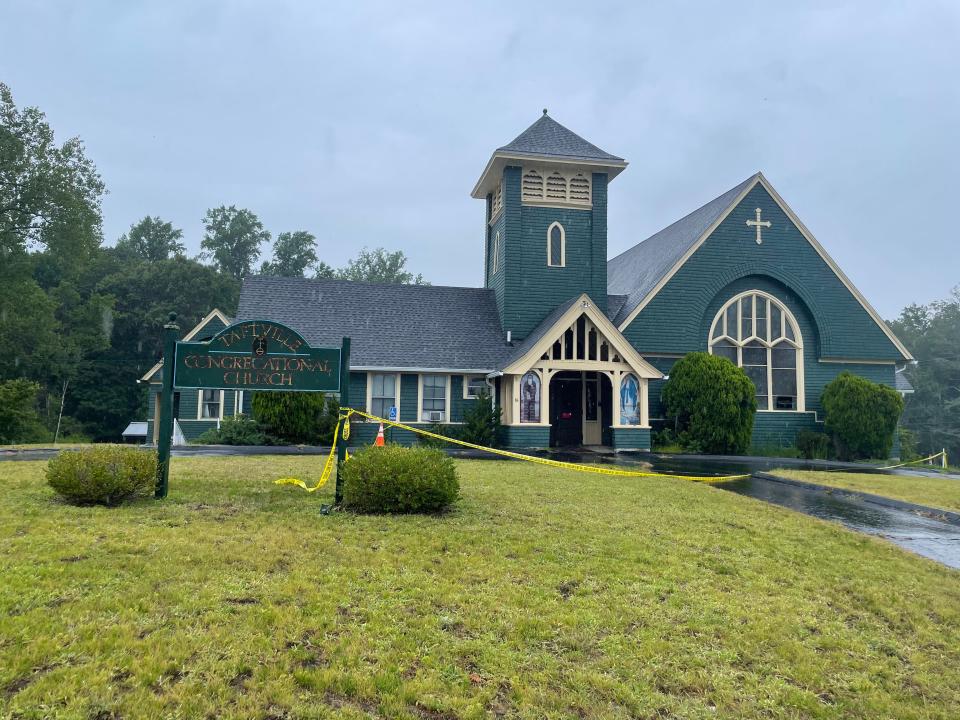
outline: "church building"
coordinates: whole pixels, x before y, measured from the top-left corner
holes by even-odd
[[[616,257],[607,259],[608,201],[625,202],[609,189],[628,163],[576,135],[545,114],[511,142],[494,151],[471,191],[485,210],[483,288],[374,284],[320,279],[253,277],[244,280],[236,320],[271,319],[291,326],[313,346],[338,346],[343,336],[352,338],[350,405],[385,418],[394,406],[403,424],[460,423],[465,409],[486,389],[501,411],[503,445],[516,448],[605,445],[618,450],[650,449],[651,432],[665,421],[659,395],[673,363],[690,351],[708,351],[741,366],[756,386],[755,446],[792,446],[798,430],[822,428],[821,392],[844,369],[894,387],[897,369],[913,357],[762,174],[756,174]],[[362,424],[354,430],[360,443],[373,438],[377,425]],[[412,440],[395,430],[394,440]]]

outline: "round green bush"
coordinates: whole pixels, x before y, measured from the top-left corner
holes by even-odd
[[[690,450],[713,454],[739,454],[745,452],[750,445],[756,408],[755,387],[744,371],[726,359],[703,352],[695,352],[685,356],[674,364],[661,394],[669,427],[675,430],[681,443]]]
[[[832,436],[839,459],[848,460],[889,457],[898,420],[903,409],[903,398],[892,388],[844,371],[825,387],[821,399],[825,414],[825,428]]]
[[[459,482],[453,460],[440,450],[421,447],[408,448],[395,445],[389,445],[382,447],[370,447],[357,452],[343,467],[343,506],[348,509],[365,513],[395,513],[438,512],[445,509],[455,502],[459,494]]]
[[[70,502],[80,505],[99,505],[115,506],[128,499],[149,494],[154,488],[157,469],[157,458],[155,453],[126,447],[103,446],[75,451],[64,451],[48,462],[46,473],[47,482],[56,492]]]

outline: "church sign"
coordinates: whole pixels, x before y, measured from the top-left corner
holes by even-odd
[[[236,323],[224,329],[207,342],[177,342],[175,352],[174,388],[218,388],[248,390],[336,392],[340,390],[340,348],[312,348],[298,333],[283,325],[271,321],[251,320]]]
[[[231,389],[238,390],[339,393],[340,406],[348,406],[350,338],[343,338],[340,348],[312,348],[301,335],[283,324],[266,320],[243,320],[226,327],[206,342],[178,341],[179,327],[175,324],[176,314],[171,314],[169,322],[164,325],[162,390],[158,399],[158,466],[155,498],[166,498],[169,481],[169,465],[173,427],[173,389]],[[345,416],[341,416],[336,451],[340,463],[346,458]],[[342,498],[342,480],[338,471],[335,498],[338,504]]]

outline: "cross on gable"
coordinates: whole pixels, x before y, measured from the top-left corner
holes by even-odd
[[[755,208],[756,220],[749,220],[745,222],[747,226],[756,226],[756,242],[758,245],[762,244],[762,227],[770,228],[772,224],[770,221],[761,221],[761,208]]]

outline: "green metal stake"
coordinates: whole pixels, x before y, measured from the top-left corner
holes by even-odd
[[[340,370],[340,407],[345,408],[349,406],[350,358],[350,349],[351,341],[349,337],[344,337],[342,340]],[[345,424],[349,422],[349,418],[340,419],[341,425],[338,437],[337,454],[337,464],[335,490],[335,505],[341,505],[343,494],[342,467],[345,461],[348,443],[343,436]]]
[[[163,350],[162,390],[159,398],[160,408],[157,450],[158,456],[158,463],[155,490],[155,499],[165,498],[168,493],[169,467],[171,444],[173,429],[173,385],[174,381],[175,349],[180,327],[175,322],[177,313],[170,313],[168,323],[164,325],[162,334]]]

